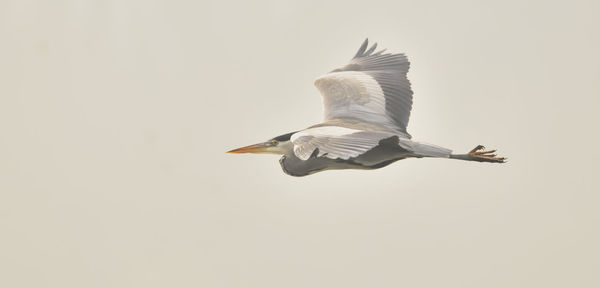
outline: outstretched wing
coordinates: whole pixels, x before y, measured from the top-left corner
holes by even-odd
[[[450,156],[452,150],[434,145],[430,144],[413,141],[409,139],[403,138],[392,132],[366,131],[337,126],[322,126],[318,127],[312,127],[293,134],[290,139],[294,147],[293,149],[295,156],[302,160],[306,160],[312,157],[324,157],[332,159],[341,159],[346,160],[357,157],[380,145],[380,141],[391,138],[395,138],[399,147],[411,153],[416,157],[439,157],[446,158]]]
[[[382,50],[374,53],[377,46],[376,42],[368,49],[368,39],[366,39],[350,63],[316,79],[314,84],[320,91],[323,98],[325,122],[335,120],[351,119],[377,126],[384,130],[396,132],[401,135],[410,138],[406,129],[412,106],[412,92],[409,81],[406,76],[409,68],[409,62],[405,54],[396,54],[386,53]]]
[[[365,131],[335,126],[324,126],[311,128],[301,131],[292,135],[290,140],[294,145],[294,154],[302,160],[308,160],[315,152],[317,157],[326,157],[332,159],[348,159],[357,157],[377,146],[381,140],[395,136],[393,133]]]

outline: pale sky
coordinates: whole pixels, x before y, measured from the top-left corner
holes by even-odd
[[[600,23],[598,1],[238,1],[7,1],[0,1],[0,287],[380,287],[600,287],[600,181],[599,177]],[[375,171],[327,171],[299,179],[283,174],[276,155],[227,155],[225,151],[310,126],[322,120],[321,100],[313,79],[348,62],[366,37],[393,52],[405,52],[412,64],[408,75],[415,93],[412,114],[408,129],[415,139],[465,152],[481,143],[510,159],[503,165],[436,159],[409,159]]]

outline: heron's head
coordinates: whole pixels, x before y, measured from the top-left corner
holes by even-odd
[[[240,153],[269,154],[277,154],[281,155],[286,154],[293,150],[293,145],[290,140],[291,135],[297,132],[292,132],[290,133],[284,134],[273,138],[265,142],[260,143],[251,145],[228,151],[227,153],[237,154]]]

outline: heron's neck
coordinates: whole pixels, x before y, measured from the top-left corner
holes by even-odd
[[[278,145],[274,147],[272,147],[274,153],[282,155],[293,153],[293,143],[290,141],[283,141],[278,143]]]

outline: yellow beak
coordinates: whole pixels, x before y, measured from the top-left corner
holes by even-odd
[[[231,150],[226,153],[228,153],[232,154],[249,153],[265,153],[266,151],[267,146],[263,143],[258,143],[260,144],[256,144],[243,147]]]

